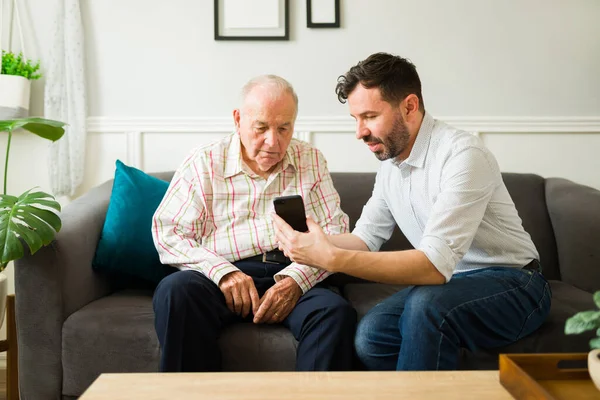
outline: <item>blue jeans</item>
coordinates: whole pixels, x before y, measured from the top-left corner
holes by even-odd
[[[359,322],[355,339],[355,346],[359,358],[369,370],[456,370],[458,366],[461,346],[470,350],[494,348],[510,344],[533,332],[542,324],[549,312],[551,301],[551,290],[549,284],[539,272],[517,268],[494,267],[455,274],[449,282],[443,285],[427,286],[412,286],[398,292],[377,305]]]

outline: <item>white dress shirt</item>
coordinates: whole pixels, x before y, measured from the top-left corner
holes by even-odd
[[[504,184],[499,167],[493,155],[476,136],[449,126],[426,113],[409,157],[401,162],[392,159],[381,162],[372,196],[365,206],[353,232],[374,252],[390,238],[396,223],[414,248],[422,251],[445,278],[448,282],[454,273],[494,266],[521,268],[539,256],[530,236],[524,229],[514,204]]]

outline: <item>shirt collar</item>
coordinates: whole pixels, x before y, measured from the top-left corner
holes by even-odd
[[[434,125],[434,120],[432,116],[426,112],[424,116],[409,157],[401,163],[395,163],[398,165],[405,163],[414,167],[423,168],[426,157]]]
[[[297,168],[296,159],[293,149],[298,147],[293,145],[294,138],[291,143],[289,144],[284,157],[282,160],[281,165],[282,166],[281,171],[282,171],[286,170],[290,165],[296,172]]]
[[[231,134],[231,140],[227,150],[227,154],[225,159],[224,178],[229,178],[243,172],[250,174],[254,174],[249,167],[245,166],[242,159],[241,146],[241,141],[238,133]],[[291,165],[296,171],[297,169],[296,159],[293,150],[293,139],[280,163],[280,168],[276,168],[276,173],[286,170]]]
[[[239,134],[235,133],[231,135],[231,139],[226,153],[224,171],[224,178],[229,178],[242,172],[242,167],[241,144]]]

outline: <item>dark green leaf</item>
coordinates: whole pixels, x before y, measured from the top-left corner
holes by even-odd
[[[595,303],[598,308],[600,308],[600,291],[596,291],[594,294],[593,298]]]
[[[18,200],[18,198],[14,196],[8,195],[0,195],[0,208],[11,208]]]
[[[43,138],[53,141],[60,139],[64,134],[65,130],[64,129],[65,123],[58,121],[35,117],[27,118],[4,121],[0,121],[0,130],[5,131],[13,131],[18,128],[22,128]]]
[[[24,254],[22,245],[12,230],[0,228],[0,245],[3,247],[1,257],[2,263],[7,263],[10,261],[17,259],[22,258]]]
[[[61,207],[59,203],[55,201],[43,200],[37,200],[31,203],[34,203],[32,204],[44,206],[50,208],[55,209],[55,210],[60,212],[61,211]]]
[[[51,210],[40,208],[42,206],[60,210],[60,206],[51,195],[43,192],[34,192],[28,191],[18,197],[6,195],[0,196],[0,245],[0,265],[24,256],[24,251],[21,241],[25,242],[32,254],[39,250],[42,246],[50,244],[61,227],[61,221],[57,214]]]
[[[22,128],[27,130],[41,137],[52,141],[56,141],[60,139],[64,134],[65,130],[61,127],[56,127],[39,123],[29,123],[22,126]]]
[[[593,329],[600,327],[600,311],[584,311],[578,313],[571,317],[566,321],[565,328],[565,334],[577,334]]]
[[[596,349],[600,348],[600,338],[596,337],[597,338],[591,339],[589,344],[591,349]]]
[[[24,201],[26,198],[29,205],[43,205],[60,211],[61,207],[59,203],[55,201],[53,197],[48,194],[44,192],[37,192],[29,193],[34,189],[30,189],[30,190],[24,193],[20,196],[17,201]]]
[[[45,222],[52,227],[55,231],[59,231],[61,227],[61,220],[54,212],[36,207],[30,206],[28,210],[30,214]],[[24,212],[16,215],[18,218],[23,217],[22,219],[27,223],[30,224],[29,216],[24,213]]]
[[[54,238],[55,232],[49,225],[35,217],[29,215],[28,218],[24,219],[19,218],[28,226],[34,230],[38,234],[44,245],[48,245]]]
[[[30,249],[31,254],[33,254],[39,250],[43,246],[43,242],[39,235],[33,230],[28,227],[22,225],[17,223],[13,227],[14,231],[27,243]]]

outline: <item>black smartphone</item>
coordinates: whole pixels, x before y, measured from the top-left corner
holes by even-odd
[[[301,232],[307,232],[308,228],[306,222],[306,217],[304,205],[302,197],[299,195],[293,195],[289,196],[285,196],[274,198],[274,204],[275,212],[295,230]]]

